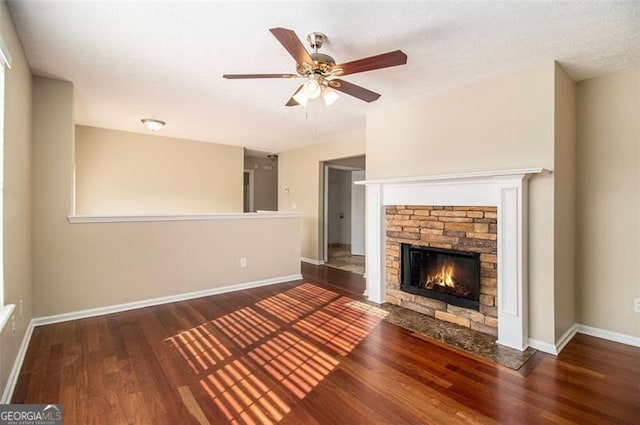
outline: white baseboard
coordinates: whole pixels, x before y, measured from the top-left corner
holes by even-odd
[[[555,345],[535,339],[530,338],[529,337],[528,342],[529,347],[530,347],[543,352],[554,355],[557,355],[557,351]]]
[[[640,347],[640,337],[633,336],[615,332],[580,324],[575,324],[577,332],[587,335],[604,339],[611,341],[633,346]]]
[[[35,318],[33,320],[34,326],[38,326],[98,316],[141,308],[198,298],[213,295],[237,291],[303,279],[300,273],[291,275],[238,284],[192,292],[138,301],[127,303],[90,309],[74,312]]]
[[[528,341],[530,347],[546,353],[554,355],[558,355],[571,339],[575,336],[577,329],[577,325],[573,324],[555,343],[555,345],[542,341],[530,338]]]
[[[324,265],[325,263],[324,261],[320,260],[311,259],[306,257],[301,257],[301,261],[307,263],[309,263],[315,265]]]
[[[556,354],[559,354],[575,335],[577,331],[577,326],[578,325],[574,324],[557,340],[556,341],[555,346],[556,350]]]
[[[545,352],[549,354],[558,355],[577,333],[579,333],[615,342],[637,347],[640,347],[640,337],[623,334],[607,330],[584,325],[576,323],[572,326],[556,341],[555,345],[533,339],[528,340],[529,346],[538,350]]]
[[[6,404],[10,403],[17,381],[20,372],[24,361],[29,343],[35,326],[33,320],[31,320],[26,330],[9,376],[2,395],[0,399],[0,404]]]

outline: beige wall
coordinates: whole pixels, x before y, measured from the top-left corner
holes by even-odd
[[[321,241],[318,237],[322,228],[322,221],[320,211],[320,188],[321,162],[341,158],[363,155],[365,151],[365,136],[363,132],[358,132],[338,140],[283,152],[279,154],[278,196],[278,206],[280,211],[298,210],[304,214],[302,232],[302,257],[314,260],[320,260],[321,253],[319,247]],[[284,190],[288,189],[288,193]]]
[[[579,302],[578,309],[579,323],[633,336],[640,337],[640,314],[633,312],[633,297],[640,297],[640,251],[639,247],[640,165],[639,149],[640,141],[640,70],[638,68],[580,82],[577,86],[577,116],[578,230],[577,271]]]
[[[556,341],[576,323],[575,255],[576,187],[576,126],[575,101],[576,93],[574,81],[556,63],[555,72],[555,113],[554,198],[554,273],[555,277],[554,294],[555,316],[555,337]]]
[[[76,167],[76,214],[142,214],[242,212],[242,183],[243,151],[241,147],[202,142],[84,126],[77,126],[75,151]]]
[[[250,170],[254,170],[254,211],[260,210],[277,211],[278,207],[277,197],[278,193],[278,159],[273,161],[267,158],[247,157],[244,158],[244,168]]]
[[[71,209],[74,130],[72,108],[73,88],[70,83],[38,77],[34,79],[33,185],[34,189],[34,250],[33,271],[35,316],[45,316],[141,300],[296,274],[300,272],[299,218],[220,219],[216,220],[132,223],[100,223],[70,224],[66,218]],[[241,269],[239,263],[241,257],[247,258],[248,267]]]
[[[55,262],[69,247],[64,243],[67,233],[66,216],[72,212],[73,184],[74,125],[73,120],[73,87],[71,83],[39,77],[33,77],[33,152],[32,157],[33,223],[33,251],[32,264],[34,303],[34,316],[41,316],[53,306],[48,306],[48,296],[52,296],[55,303],[60,302],[60,298],[76,296],[69,287],[60,287],[56,279],[51,274],[50,263]],[[90,286],[91,279],[84,283]]]
[[[425,97],[375,110],[367,116],[367,179],[534,167],[554,168],[554,92],[555,64],[551,62],[542,66],[454,90],[438,96]],[[529,336],[546,343],[555,344],[554,313],[554,175],[537,175],[530,180],[529,250],[529,305],[530,315]]]
[[[19,347],[32,316],[31,257],[31,133],[32,87],[31,74],[5,3],[3,0],[0,4],[0,31],[13,59],[12,69],[5,70],[4,156],[4,212],[4,238],[3,242],[4,256],[4,300],[6,304],[17,304],[23,299],[23,314],[20,315],[19,308],[15,310],[16,324],[16,332],[14,337],[8,325],[2,335],[1,351],[0,385],[4,388]]]
[[[553,136],[554,64],[550,63],[524,72],[511,74],[448,92],[438,96],[418,98],[412,101],[400,103],[377,109],[367,116],[367,178],[371,179],[500,169],[504,168],[553,167]]]
[[[43,241],[46,256],[37,263],[39,268],[47,277],[35,282],[36,316],[44,316],[204,290],[266,279],[300,274],[300,218],[278,218],[274,219],[224,219],[193,221],[70,224],[62,222],[58,224],[59,232]],[[240,257],[247,258],[247,268],[240,268]]]

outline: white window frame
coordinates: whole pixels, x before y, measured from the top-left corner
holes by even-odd
[[[3,247],[4,235],[4,216],[3,212],[4,196],[4,141],[5,131],[4,127],[5,115],[5,63],[0,63],[0,259],[2,259],[2,263],[0,263],[0,307],[4,305],[4,251]],[[2,56],[2,60],[4,60],[4,53]]]
[[[1,259],[0,268],[0,331],[4,328],[13,310],[13,304],[10,309],[5,308],[4,297],[4,251],[3,247],[4,235],[4,216],[3,212],[4,190],[4,150],[5,120],[5,72],[7,68],[11,69],[12,58],[4,40],[0,34],[0,261]]]

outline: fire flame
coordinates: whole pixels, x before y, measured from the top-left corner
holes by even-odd
[[[453,266],[449,264],[445,264],[439,272],[432,276],[428,274],[425,286],[430,286],[437,285],[449,287],[453,288],[455,285],[453,277]]]

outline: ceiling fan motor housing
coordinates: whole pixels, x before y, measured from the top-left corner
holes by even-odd
[[[314,65],[312,69],[307,63],[299,64],[297,65],[296,69],[299,74],[303,76],[307,76],[313,73],[321,74],[326,76],[326,75],[331,73],[331,68],[335,66],[335,60],[330,56],[325,54],[319,53],[311,53],[310,55],[314,62]]]

